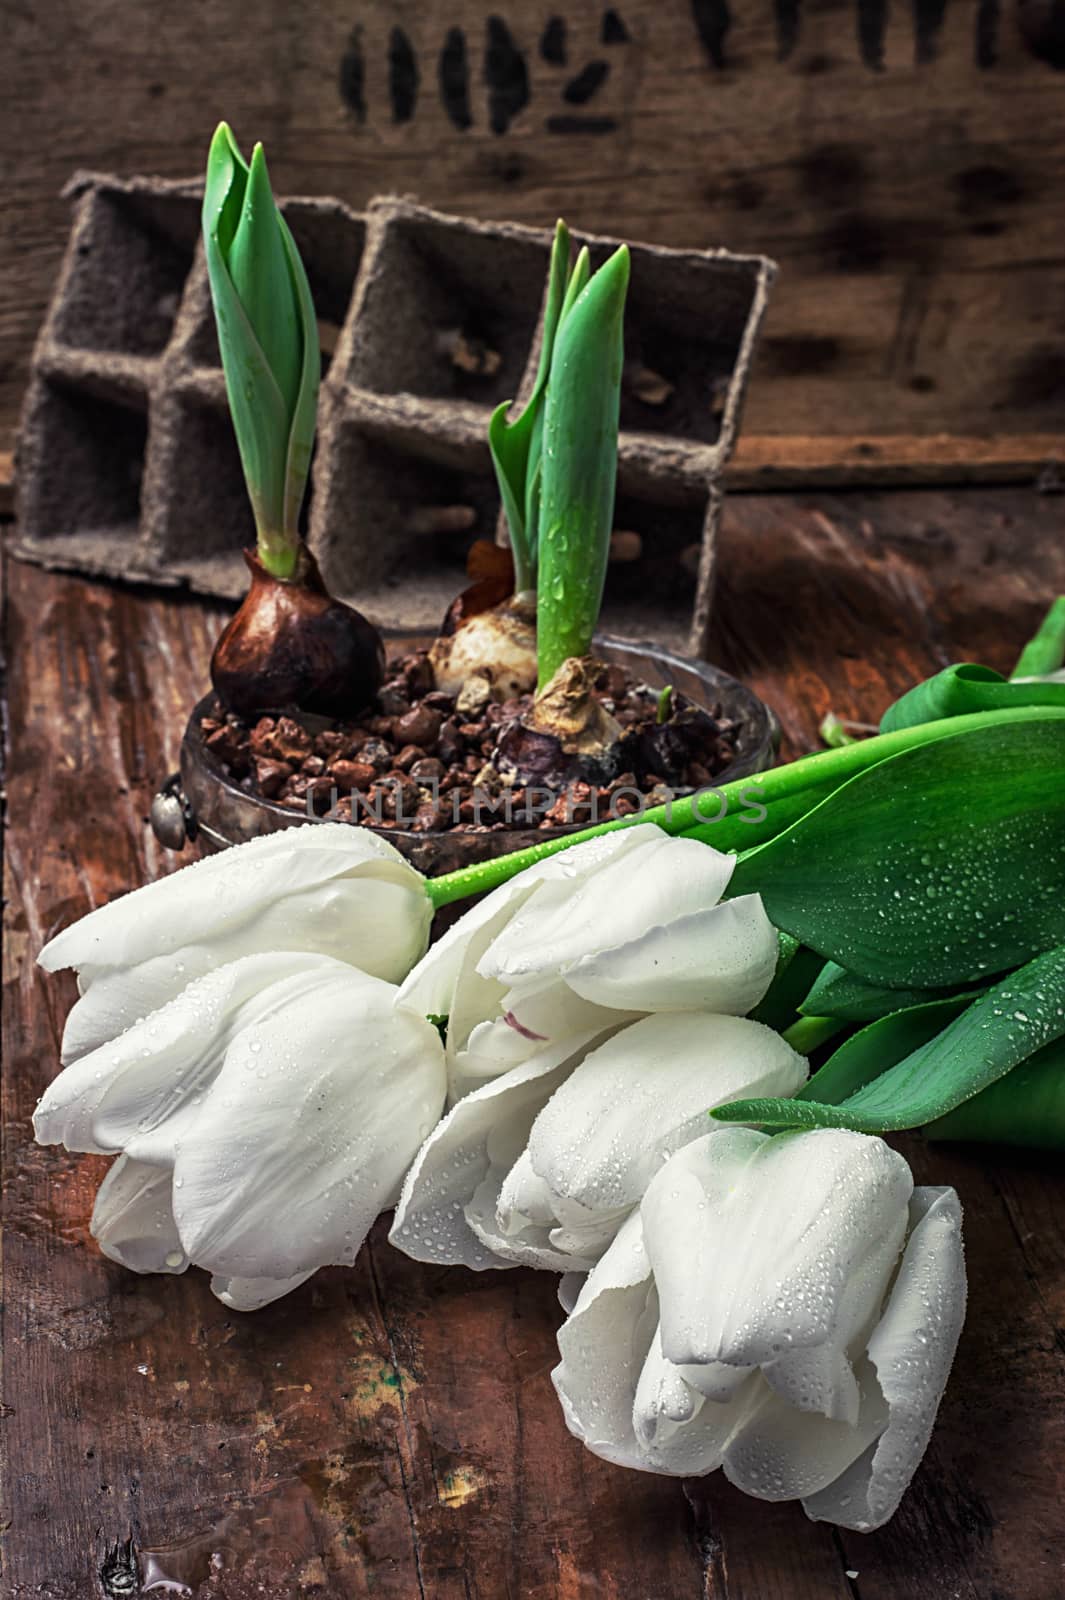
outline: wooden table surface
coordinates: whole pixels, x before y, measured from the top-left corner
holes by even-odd
[[[6,566],[9,766],[5,857],[4,1077],[5,1597],[187,1593],[223,1597],[309,1595],[439,1600],[1054,1600],[1065,1593],[1065,1511],[1065,1177],[1050,1158],[970,1147],[907,1145],[918,1181],[956,1184],[965,1205],[971,1304],[952,1380],[926,1460],[892,1525],[867,1537],[808,1522],[798,1507],[749,1500],[717,1476],[685,1483],[617,1470],[586,1453],[566,1432],[549,1380],[559,1314],[553,1277],[519,1270],[479,1275],[418,1265],[391,1251],[380,1223],[353,1270],[326,1270],[282,1302],[256,1315],[233,1314],[211,1297],[203,1274],[141,1279],[102,1259],[87,1234],[92,1199],[106,1162],[32,1145],[29,1116],[54,1067],[74,980],[44,978],[32,962],[44,939],[91,907],[177,864],[156,846],[145,823],[152,788],[174,764],[184,715],[202,687],[221,609],[42,573],[12,561]],[[812,747],[825,711],[872,721],[897,692],[951,659],[976,658],[1005,669],[1052,593],[1065,590],[1062,501],[1008,491],[733,499],[727,515],[716,659],[749,679],[778,710],[791,752]]]

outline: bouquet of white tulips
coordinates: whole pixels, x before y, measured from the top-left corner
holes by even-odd
[[[700,823],[689,803],[427,882],[381,839],[341,823],[295,828],[208,859],[96,911],[45,946],[42,965],[77,967],[81,996],[68,1018],[61,1072],[34,1118],[40,1140],[118,1156],[98,1196],[92,1229],[106,1254],[138,1272],[207,1267],[216,1293],[239,1310],[263,1306],[326,1264],[350,1264],[376,1215],[394,1204],[393,1243],[416,1258],[483,1269],[530,1265],[560,1272],[565,1320],[555,1381],[570,1428],[596,1452],[623,1465],[684,1475],[718,1469],[761,1498],[800,1498],[810,1515],[866,1530],[890,1517],[924,1451],[959,1336],[966,1298],[958,1197],[949,1189],[914,1189],[907,1164],[878,1135],[896,1128],[1061,1145],[1065,1094],[1065,711],[1049,705],[969,714],[899,730],[764,774],[760,843],[736,853],[736,827]],[[427,952],[432,909],[485,889],[489,891]]]

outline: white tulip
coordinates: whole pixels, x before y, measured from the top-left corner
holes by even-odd
[[[211,1271],[213,1292],[234,1309],[252,1310],[291,1290],[324,1264],[350,1264],[378,1213],[395,1203],[405,1171],[442,1110],[447,1085],[442,1045],[433,1025],[395,1007],[395,987],[327,955],[273,952],[245,956],[192,983],[167,1004],[65,1069],[45,1093],[33,1118],[37,1139],[79,1151],[120,1154],[98,1193],[91,1229],[105,1254],[137,1272],[182,1272],[192,1263]]]
[[[773,978],[779,943],[757,895],[720,903],[736,859],[695,841],[669,837],[652,824],[642,824],[578,844],[521,872],[461,918],[418,964],[401,988],[401,1002],[422,1015],[448,1016],[449,1095],[453,1102],[538,1052],[590,1032],[601,1032],[636,1014],[705,1011],[743,1015],[759,1002]]]
[[[653,1178],[642,1201],[573,1299],[575,1280],[563,1280],[572,1310],[558,1337],[562,1361],[552,1374],[570,1428],[595,1453],[623,1465],[682,1476],[722,1469],[734,1484],[763,1500],[801,1499],[809,1517],[867,1532],[891,1518],[923,1454],[946,1383],[964,1316],[966,1292],[959,1202],[952,1188],[914,1188],[906,1162],[878,1138],[828,1129],[770,1137],[751,1129],[729,1127],[685,1145]]]
[[[282,830],[201,860],[94,910],[46,944],[37,960],[48,972],[77,968],[81,997],[68,1016],[63,1042],[63,1063],[93,1050],[169,1000],[194,979],[245,955],[269,951],[301,951],[327,954],[391,983],[402,980],[427,947],[432,911],[421,877],[388,842],[349,824],[325,823]]]
[[[709,1107],[749,1096],[791,1096],[806,1081],[807,1063],[777,1033],[750,1019],[696,1012],[667,1012],[616,1026],[604,1041],[600,1027],[549,1045],[460,1100],[432,1133],[406,1179],[391,1235],[392,1242],[417,1259],[457,1262],[476,1269],[521,1264],[563,1271],[588,1270],[602,1254],[666,1157],[706,1131]]]

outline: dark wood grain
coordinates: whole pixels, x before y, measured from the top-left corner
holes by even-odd
[[[683,1484],[611,1468],[584,1452],[566,1433],[549,1381],[559,1312],[550,1275],[431,1270],[390,1250],[380,1223],[352,1272],[326,1271],[280,1304],[250,1317],[228,1312],[210,1296],[204,1276],[138,1279],[98,1256],[86,1229],[103,1162],[32,1145],[28,1117],[52,1071],[73,981],[38,975],[32,957],[47,936],[90,907],[176,864],[155,846],[144,819],[155,779],[173,766],[185,711],[201,689],[222,610],[7,565],[8,823],[5,848],[4,1305],[5,1597],[137,1594],[123,1574],[166,1576],[221,1600],[302,1595],[418,1600],[1049,1600],[1065,1591],[1065,1182],[1047,1158],[907,1142],[919,1181],[956,1183],[965,1205],[972,1307],[930,1453],[893,1524],[867,1538],[808,1523],[799,1509],[748,1500],[717,1477]],[[872,720],[901,688],[952,658],[978,658],[1004,668],[1052,593],[1065,588],[1060,501],[1006,491],[743,498],[726,513],[717,660],[748,678],[779,710],[790,752],[813,747],[823,712]]]
[[[411,193],[446,209],[550,225],[561,208],[577,228],[658,242],[762,250],[782,263],[747,415],[754,433],[984,433],[1060,431],[1063,381],[1061,175],[1065,136],[1060,9],[1049,0],[887,6],[882,0],[725,4],[723,0],[625,0],[607,37],[604,5],[563,6],[552,0],[486,9],[467,0],[297,2],[265,0],[254,8],[194,1],[153,7],[136,0],[52,0],[5,6],[0,99],[8,113],[0,217],[0,449],[9,443],[31,349],[67,232],[68,211],[58,192],[76,167],[185,177],[200,172],[213,125],[226,115],[246,143],[264,139],[279,190],[332,194],[357,205],[384,191]]]

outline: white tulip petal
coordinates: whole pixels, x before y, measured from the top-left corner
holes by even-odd
[[[505,923],[513,908],[533,892],[540,880],[537,869],[531,868],[502,884],[460,916],[429,949],[400,986],[398,1005],[424,1016],[450,1016],[453,1009],[456,989],[464,970],[475,971],[477,961],[496,933]],[[471,959],[470,953],[475,947],[479,952]]]
[[[402,978],[425,950],[432,911],[422,879],[385,840],[345,824],[323,824],[280,831],[203,859],[97,909],[49,942],[38,959],[47,971],[73,966],[79,970],[82,996],[67,1019],[62,1060],[72,1060],[113,1037],[210,970],[248,954],[272,951],[307,951],[329,955],[390,981]]]
[[[557,1291],[559,1303],[567,1316],[573,1311],[586,1278],[587,1274],[575,1271],[568,1271],[559,1277]]]
[[[509,1025],[502,1017],[476,1023],[470,1032],[465,1046],[454,1052],[448,1051],[448,1105],[453,1105],[470,1093],[508,1072],[541,1050],[542,1042],[529,1038]]]
[[[438,1034],[432,1024],[395,1008],[393,986],[334,962],[311,985],[285,1000],[268,1019],[244,1027],[231,1044],[190,1137],[182,1143],[174,1166],[174,1215],[189,1257],[221,1277],[289,1279],[326,1264],[350,1264],[376,1216],[396,1199],[404,1173],[442,1111],[446,1069]]]
[[[657,1329],[637,1385],[633,1408],[634,1430],[652,1468],[680,1476],[704,1475],[720,1467],[727,1448],[755,1404],[761,1381],[758,1376],[741,1370],[726,1402],[719,1403],[705,1398],[687,1382],[682,1371],[664,1358],[660,1333]]]
[[[546,980],[539,978],[507,990],[502,998],[501,1007],[511,1027],[532,1035],[545,1043],[561,1042],[565,1037],[597,1028],[614,1029],[639,1014],[639,1007],[630,1007],[628,1012],[615,1006],[600,1006],[579,996],[565,980],[553,974]]]
[[[478,1187],[463,1213],[472,1233],[491,1255],[495,1266],[524,1266],[561,1273],[588,1270],[594,1263],[596,1256],[584,1257],[556,1249],[552,1243],[550,1230],[523,1221],[511,1214],[508,1227],[503,1227],[499,1213],[500,1169],[494,1167]]]
[[[551,1189],[533,1168],[527,1147],[521,1153],[503,1181],[498,1204],[500,1222],[504,1232],[511,1231],[511,1216],[539,1226],[550,1227],[556,1223]]]
[[[637,1383],[634,1402],[634,1423],[637,1436],[643,1444],[653,1444],[659,1422],[682,1424],[689,1422],[699,1408],[702,1399],[685,1381],[679,1369],[667,1361],[662,1352],[660,1332],[657,1327]]]
[[[749,1019],[699,1013],[661,1013],[630,1023],[585,1057],[538,1115],[528,1142],[532,1168],[556,1195],[577,1201],[588,1210],[611,1211],[636,1205],[665,1160],[674,1150],[706,1134],[711,1106],[752,1095],[792,1096],[807,1079],[807,1063],[776,1032]]]
[[[217,1298],[230,1308],[238,1311],[249,1312],[257,1310],[289,1293],[311,1277],[316,1269],[313,1268],[284,1279],[266,1277],[254,1278],[227,1277],[220,1275],[212,1276],[210,1288]]]
[[[459,918],[430,949],[401,986],[399,1004],[422,1015],[452,1016],[456,1007],[456,993],[462,980],[470,981],[488,947],[508,922],[534,894],[541,895],[545,886],[556,885],[563,900],[572,890],[573,884],[605,862],[639,847],[643,834],[660,830],[638,827],[599,836],[537,862],[499,886]],[[477,1013],[480,1017],[489,1014],[491,1005]]]
[[[558,858],[578,868],[565,896],[533,898],[508,922],[480,963],[481,973],[512,984],[539,971],[566,970],[584,957],[637,940],[651,927],[662,926],[717,903],[730,879],[736,859],[695,841],[669,837],[649,823],[610,836],[628,842],[628,848],[586,870],[584,861],[573,862],[577,849]]]
[[[819,1414],[794,1409],[767,1387],[760,1376],[761,1398],[726,1449],[723,1464],[726,1477],[744,1492],[765,1500],[780,1501],[813,1495],[835,1480],[862,1453],[883,1429],[888,1412],[869,1361],[857,1365],[856,1376],[862,1396],[857,1425],[830,1420]]]
[[[732,1400],[751,1374],[759,1369],[753,1367],[731,1366],[724,1363],[713,1362],[700,1365],[690,1365],[677,1368],[688,1384],[709,1400],[723,1404]]]
[[[612,925],[605,924],[612,947],[584,956],[566,970],[566,980],[578,994],[603,1006],[614,1005],[635,1011],[674,1011],[699,1010],[744,1016],[760,1002],[774,977],[780,942],[758,895],[749,895],[674,917],[666,925],[648,926],[625,944],[615,944]]]
[[[615,1029],[631,1018],[626,1013],[593,1005],[578,997],[557,977],[531,991],[504,991],[497,1004],[503,1014],[475,1024],[469,1031],[465,1046],[448,1054],[450,1104],[542,1050],[562,1045],[569,1039]],[[460,1016],[460,1034],[470,1021],[464,1012]],[[459,992],[469,993],[464,981]],[[449,1023],[448,1042],[452,1041],[452,1029]]]
[[[46,1090],[33,1116],[36,1139],[43,1144],[62,1143],[70,1150],[110,1153],[124,1148],[128,1142],[163,1127],[182,1107],[205,1092],[213,1082],[230,1041],[249,1021],[269,1015],[292,994],[315,984],[323,974],[341,966],[323,955],[266,954],[249,956],[209,974],[114,1040],[66,1067]]]
[[[851,1270],[839,1298],[831,1334],[819,1345],[791,1348],[761,1368],[772,1389],[797,1409],[821,1412],[827,1418],[857,1425],[861,1396],[847,1351],[864,1348],[868,1335],[880,1314],[887,1286],[895,1271],[906,1230],[907,1212],[900,1206],[895,1209],[895,1227],[886,1227],[883,1236]]]
[[[882,1265],[900,1245],[913,1180],[905,1161],[880,1140],[845,1130],[821,1129],[771,1138],[749,1129],[731,1128],[709,1134],[679,1151],[651,1182],[641,1205],[646,1241],[661,1296],[663,1349],[675,1365],[719,1361],[735,1365],[765,1365],[794,1348],[831,1342],[846,1302],[847,1283],[876,1257]]]
[[[506,1264],[484,1244],[472,1227],[467,1211],[486,1181],[492,1183],[493,1199],[524,1147],[533,1118],[589,1040],[579,1038],[539,1053],[459,1100],[432,1132],[410,1166],[396,1210],[389,1241],[416,1260],[464,1265],[478,1271]],[[482,1193],[476,1215],[481,1219],[485,1201]]]
[[[887,1425],[876,1443],[841,1476],[803,1503],[809,1517],[866,1532],[882,1526],[893,1514],[925,1451],[951,1368],[965,1313],[966,1281],[961,1231],[961,1209],[956,1192],[949,1188],[917,1188],[908,1208],[911,1231],[884,1314],[869,1340],[868,1352],[887,1406]]]
[[[633,1397],[654,1336],[657,1319],[657,1302],[649,1262],[643,1247],[639,1214],[632,1215],[582,1286],[573,1309],[557,1335],[561,1361],[551,1374],[569,1430],[598,1456],[623,1466],[646,1469],[650,1465],[633,1429]]]
[[[91,1221],[91,1232],[104,1255],[131,1270],[141,1273],[182,1273],[190,1263],[180,1241],[172,1211],[172,1175],[170,1170],[132,1160],[124,1153],[113,1163],[98,1191]]]
[[[590,1266],[598,1260],[632,1210],[631,1204],[605,1209],[592,1209],[566,1197],[557,1195],[552,1198],[556,1221],[549,1231],[549,1242],[564,1258]]]

